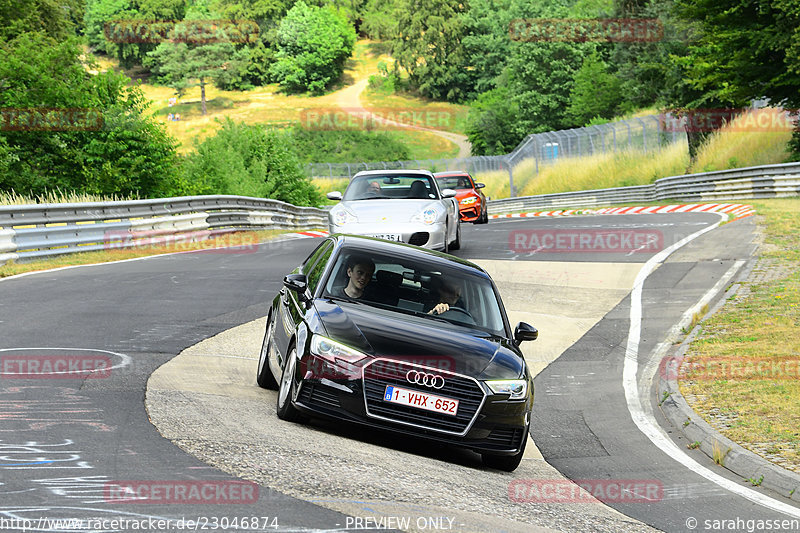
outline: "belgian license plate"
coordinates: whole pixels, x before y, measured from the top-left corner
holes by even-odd
[[[381,239],[393,241],[402,242],[402,240],[401,235],[397,234],[372,234],[371,237],[379,238]]]
[[[460,401],[423,392],[416,391],[388,385],[384,394],[384,401],[436,412],[449,415],[456,416],[459,402]]]

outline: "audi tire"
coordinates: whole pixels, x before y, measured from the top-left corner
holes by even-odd
[[[293,346],[287,357],[282,375],[278,394],[276,411],[278,418],[290,422],[299,421],[301,418],[301,413],[293,406],[294,386],[294,377],[296,365],[296,350]]]
[[[267,326],[265,336],[262,345],[257,372],[256,380],[258,385],[262,388],[274,390],[278,389],[278,384],[271,371],[268,358],[271,345],[274,325],[273,315],[271,312],[267,322]]]

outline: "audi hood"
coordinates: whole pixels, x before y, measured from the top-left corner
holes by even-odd
[[[410,315],[378,308],[358,302],[342,302],[330,300],[317,300],[315,307],[325,332],[320,333],[371,356],[388,358],[459,373],[482,380],[497,379],[516,379],[524,376],[524,362],[521,356],[515,352],[509,340],[493,336],[479,330],[452,325],[445,325],[441,320]]]

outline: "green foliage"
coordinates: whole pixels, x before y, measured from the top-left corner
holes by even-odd
[[[252,87],[247,80],[247,68],[249,60],[249,50],[245,48],[237,50],[227,37],[222,28],[205,41],[195,41],[179,38],[163,42],[153,51],[148,52],[145,65],[151,67],[160,82],[176,90],[177,94],[182,95],[189,87],[200,86],[201,92],[202,114],[206,114],[205,88],[209,81],[214,82],[218,87],[243,89]],[[193,34],[192,22],[213,19],[217,17],[202,4],[198,4],[189,11],[185,20],[175,25],[169,36],[177,37]]]
[[[320,162],[394,161],[410,159],[411,155],[405,143],[390,132],[351,130],[314,130],[299,128],[294,128],[292,135],[293,143],[303,163]]]
[[[702,93],[687,104],[693,107],[710,107],[719,102],[732,107],[746,106],[751,99],[769,98],[772,104],[796,109],[800,105],[800,5],[794,0],[767,0],[759,3],[746,0],[676,0],[677,11],[683,19],[695,22],[699,29],[697,41],[691,44],[688,55],[680,60],[679,64],[684,70],[688,85]]]
[[[574,126],[565,114],[570,104],[570,96],[574,83],[575,76],[583,63],[584,58],[594,49],[594,43],[540,42],[520,43],[514,49],[508,65],[508,86],[511,97],[519,107],[519,115],[515,127],[519,136],[527,134],[568,128]]]
[[[371,39],[379,40],[394,39],[398,34],[398,18],[397,11],[400,6],[400,0],[367,0],[363,8],[361,17],[363,22],[358,29]]]
[[[467,123],[466,132],[472,148],[472,155],[495,155],[508,153],[518,144],[521,138],[514,127],[519,111],[516,103],[509,98],[507,87],[501,87],[486,92],[479,96],[471,105]]]
[[[206,139],[196,146],[196,151],[187,156],[182,166],[181,176],[172,192],[174,194],[229,194],[271,198],[299,205],[320,205],[323,197],[304,174],[296,154],[292,139],[288,133],[267,129],[261,126],[237,123],[227,118],[215,136]]]
[[[174,140],[168,136],[162,125],[145,115],[147,102],[137,87],[128,87],[129,78],[112,72],[91,76],[80,61],[81,49],[74,38],[59,43],[41,33],[25,33],[2,45],[0,56],[0,76],[5,88],[0,93],[0,108],[18,108],[29,115],[38,108],[55,108],[54,116],[64,117],[76,110],[79,114],[97,113],[103,120],[62,121],[55,131],[49,131],[50,123],[27,126],[18,131],[4,131],[0,133],[0,189],[26,195],[40,195],[49,190],[78,191],[102,195],[153,195],[164,189],[173,175],[176,161]]]
[[[183,19],[186,11],[186,0],[87,0],[84,17],[85,33],[89,45],[95,50],[109,56],[116,57],[125,68],[144,63],[147,53],[155,49],[158,43],[136,42],[137,38],[132,32],[121,31],[117,32],[112,31],[115,24],[133,21],[178,21]]]
[[[26,32],[42,32],[57,40],[62,40],[72,35],[81,24],[84,6],[80,0],[0,0],[0,42],[7,42]]]
[[[310,91],[318,95],[334,81],[341,77],[346,60],[352,53],[357,38],[352,25],[345,18],[329,8],[310,6],[299,0],[281,22],[278,34],[278,47],[277,60],[271,68],[271,73],[284,88],[291,92]]]
[[[521,17],[520,13],[514,9],[514,0],[472,0],[469,5],[469,11],[463,15],[464,33],[462,40],[466,63],[464,67],[469,79],[463,89],[470,100],[479,94],[494,88],[501,82],[499,79],[505,68],[514,43],[509,37],[509,26],[512,19]]]
[[[581,67],[575,74],[574,85],[570,97],[570,102],[566,114],[567,118],[577,125],[584,126],[595,117],[606,118],[612,118],[620,112],[620,93],[621,81],[613,74],[609,73],[608,66],[597,53],[593,54],[585,58]]]
[[[467,9],[467,4],[460,0],[399,0],[398,21],[398,35],[393,41],[393,54],[398,65],[407,71],[412,85],[416,87],[422,95],[435,99],[454,102],[463,100],[468,96],[463,86],[468,77],[464,70],[465,64],[465,53],[461,41],[464,35],[464,24],[462,18]]]

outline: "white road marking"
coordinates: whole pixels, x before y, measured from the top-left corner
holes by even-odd
[[[642,309],[642,292],[644,283],[651,272],[671,254],[692,240],[718,227],[723,220],[727,219],[727,215],[720,214],[721,220],[714,224],[692,234],[658,253],[647,261],[636,278],[631,296],[630,323],[623,370],[623,385],[628,409],[635,424],[650,441],[670,457],[696,473],[730,492],[745,498],[757,504],[793,517],[800,518],[800,510],[794,507],[736,483],[712,471],[696,462],[671,440],[642,405],[637,384],[638,355],[641,331]]]

